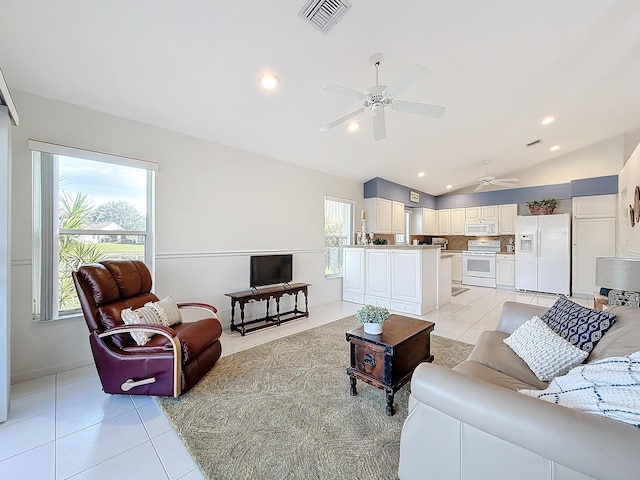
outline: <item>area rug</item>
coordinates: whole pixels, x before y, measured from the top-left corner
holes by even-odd
[[[396,415],[390,417],[385,414],[385,396],[383,391],[358,381],[358,396],[350,396],[346,368],[349,364],[349,352],[345,332],[359,325],[355,317],[351,316],[328,324],[270,342],[220,359],[209,373],[190,391],[178,398],[157,398],[158,402],[207,479],[346,479],[389,480],[397,477],[401,428],[406,417],[410,384],[406,384],[395,396]],[[431,334],[431,351],[437,364],[453,367],[468,356],[473,346]]]
[[[460,294],[469,290],[469,288],[457,287],[452,287],[452,291],[451,296],[456,296]]]

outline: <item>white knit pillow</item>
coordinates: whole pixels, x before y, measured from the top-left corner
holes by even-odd
[[[121,310],[121,317],[124,323],[128,325],[132,325],[146,324],[166,326],[168,325],[168,321],[166,313],[161,309],[152,304],[148,304],[143,307],[133,310],[130,308]],[[131,332],[132,337],[140,347],[141,346],[147,343],[154,334],[150,332],[139,331]]]
[[[169,295],[163,299],[156,302],[147,302],[145,305],[146,307],[153,306],[163,310],[165,313],[167,318],[167,322],[165,326],[169,327],[176,324],[182,323],[182,317],[178,307],[172,296]]]
[[[515,330],[511,335],[503,340],[529,367],[541,381],[550,381],[558,375],[564,374],[584,361],[589,353],[573,345],[550,329],[539,317],[535,316]]]

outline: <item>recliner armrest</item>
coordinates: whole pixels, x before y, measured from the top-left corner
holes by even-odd
[[[177,333],[174,329],[160,325],[150,324],[129,324],[108,329],[98,334],[100,338],[102,338],[118,334],[126,333],[130,333],[133,331],[144,331],[162,335],[168,338],[172,338],[177,336]]]
[[[637,427],[596,415],[557,405],[472,378],[438,365],[423,363],[418,366],[413,375],[411,383],[411,391],[418,403],[416,408],[420,408],[420,403],[430,406],[455,419],[570,468],[595,478],[617,480],[625,478],[635,478],[640,468],[640,458],[637,454],[637,446],[640,439],[640,432]],[[406,421],[411,422],[411,413]]]
[[[189,302],[187,303],[177,303],[178,308],[198,308],[208,310],[213,314],[216,319],[217,317],[217,308],[209,304],[203,303],[193,302]]]

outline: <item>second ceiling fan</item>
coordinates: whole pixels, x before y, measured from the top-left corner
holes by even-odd
[[[441,106],[394,99],[397,95],[429,73],[429,69],[421,65],[417,64],[410,68],[405,74],[390,85],[379,85],[378,80],[378,68],[383,57],[380,53],[372,55],[369,62],[376,67],[376,84],[362,92],[346,87],[333,84],[322,87],[326,91],[342,95],[354,97],[361,100],[362,106],[355,110],[322,127],[320,131],[326,131],[347,121],[361,114],[366,110],[372,110],[374,140],[384,139],[386,135],[386,127],[384,113],[384,109],[388,106],[397,111],[438,118],[444,114],[446,108]]]

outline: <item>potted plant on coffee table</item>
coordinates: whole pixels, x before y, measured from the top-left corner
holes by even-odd
[[[382,333],[382,325],[389,317],[390,313],[385,307],[378,307],[371,305],[365,305],[356,312],[356,317],[363,325],[365,333],[374,335],[378,335]]]
[[[560,202],[560,200],[550,197],[539,200],[527,202],[527,205],[532,215],[547,215],[552,214],[554,210]]]

